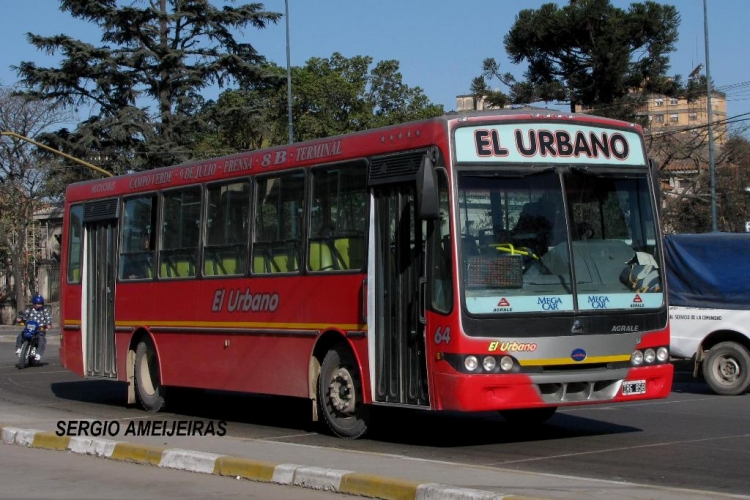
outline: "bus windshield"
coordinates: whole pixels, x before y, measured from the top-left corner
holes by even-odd
[[[462,288],[467,312],[475,315],[599,310],[603,309],[658,308],[663,305],[662,276],[656,253],[656,226],[646,173],[613,174],[604,170],[572,168],[559,172],[554,169],[528,174],[504,175],[497,171],[461,172],[458,179],[458,198],[461,235]]]

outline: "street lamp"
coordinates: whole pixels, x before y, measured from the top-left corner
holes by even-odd
[[[82,160],[35,141],[29,138],[13,132],[5,131],[0,131],[0,136],[7,136],[16,138],[28,142],[53,153],[64,157],[70,160],[110,177],[114,177],[114,174]]]

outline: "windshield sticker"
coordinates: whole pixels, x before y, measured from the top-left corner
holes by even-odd
[[[524,296],[466,297],[466,303],[468,311],[475,314],[500,314],[524,312],[545,312],[574,311],[573,298],[569,295],[557,295],[555,296]],[[615,293],[611,294],[578,294],[579,310],[643,309],[657,309],[663,305],[663,293],[658,293]]]
[[[634,294],[630,293],[618,294],[578,294],[579,310],[585,310],[622,309],[655,309],[661,307],[663,303],[663,293],[659,292],[655,293],[640,293]]]
[[[641,141],[637,133],[596,127],[551,123],[523,124],[465,127],[455,130],[456,155],[458,162],[529,163],[542,161],[546,163],[577,163],[645,166],[645,157]]]
[[[466,300],[467,308],[471,313],[482,314],[522,312],[573,311],[573,298],[569,295],[556,295],[554,296],[520,296],[512,297],[506,296],[484,297],[475,297],[467,296]]]

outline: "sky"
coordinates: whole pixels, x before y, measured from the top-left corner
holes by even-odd
[[[512,65],[507,57],[502,42],[520,10],[537,8],[550,0],[288,0],[291,65],[302,66],[311,57],[329,58],[336,51],[347,57],[370,56],[375,61],[398,60],[405,85],[421,88],[432,103],[443,105],[446,112],[456,109],[456,95],[468,94],[471,80],[480,74],[483,58],[494,57],[500,64],[502,73],[508,71],[520,79],[526,65]],[[27,32],[45,36],[65,34],[99,46],[101,33],[95,25],[75,19],[59,10],[59,0],[4,0],[6,8],[0,21],[0,85],[13,85],[18,79],[11,66],[30,60],[40,66],[54,66],[59,57],[50,56],[36,50],[26,39]],[[750,65],[746,62],[750,49],[750,0],[706,0],[709,38],[709,70],[716,89],[727,93],[727,114],[729,118],[750,112]],[[670,54],[670,75],[679,74],[685,78],[699,64],[705,64],[704,0],[656,1],[677,6],[681,19],[676,51]],[[286,67],[286,20],[262,30],[249,28],[238,34],[236,39],[252,44],[259,53],[282,67]],[[267,0],[263,3],[267,11],[285,13],[285,0]],[[215,99],[220,91],[208,88],[203,94],[206,99]],[[612,4],[625,10],[632,1],[612,0]],[[567,5],[567,0],[552,1],[559,6]],[[225,4],[225,0],[211,0],[217,5]],[[238,0],[235,4],[248,3],[252,0]]]

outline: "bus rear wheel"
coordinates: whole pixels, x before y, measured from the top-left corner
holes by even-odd
[[[141,406],[146,410],[150,412],[157,412],[163,409],[165,405],[165,388],[161,385],[159,373],[159,364],[157,355],[155,349],[150,342],[142,341],[138,344],[136,351],[135,366],[135,373],[136,393]]]
[[[499,411],[502,417],[507,421],[514,424],[529,424],[531,425],[544,423],[552,417],[557,412],[557,407],[544,407],[540,408],[533,408],[510,410],[503,410]]]
[[[343,438],[355,439],[364,435],[368,428],[369,414],[367,406],[363,404],[361,379],[355,358],[349,349],[342,345],[336,345],[325,356],[322,364],[318,384],[317,393],[320,409],[329,428],[336,435]]]
[[[707,357],[703,363],[703,374],[707,383],[716,394],[723,395],[738,395],[744,393],[750,385],[750,354],[745,347],[734,342],[721,342],[710,349]]]

